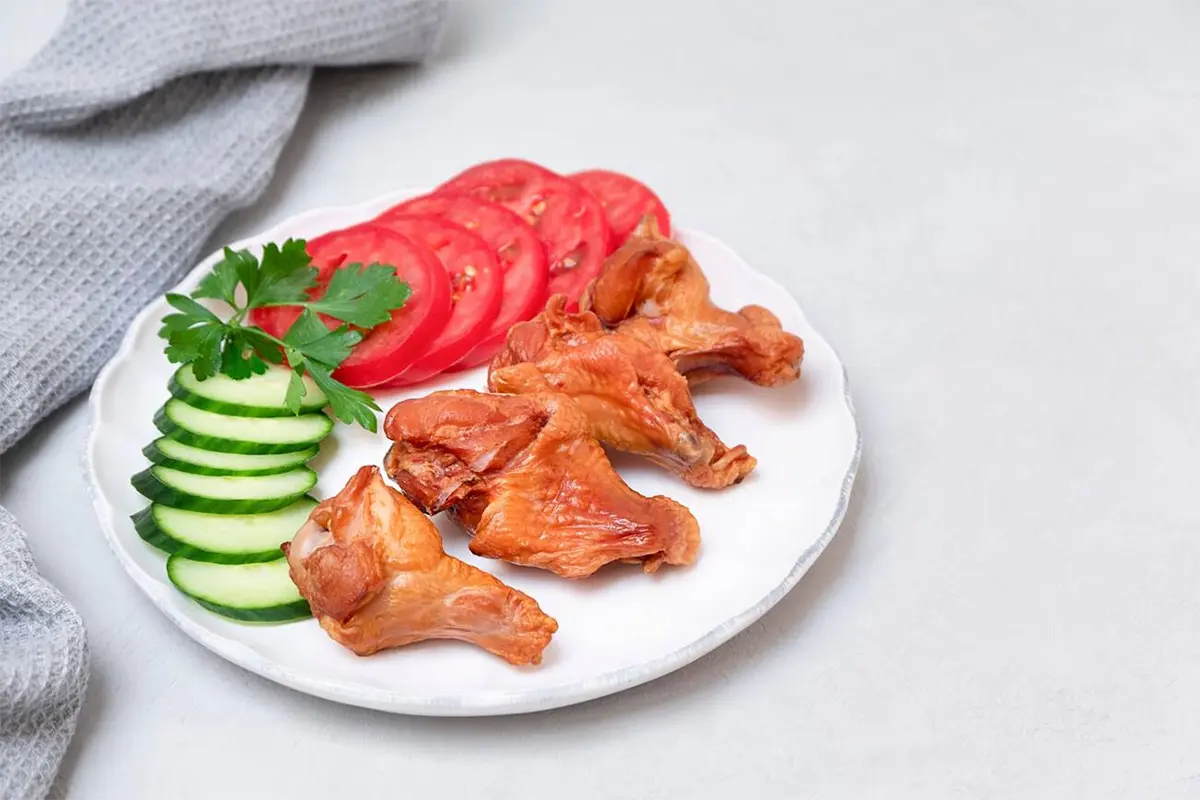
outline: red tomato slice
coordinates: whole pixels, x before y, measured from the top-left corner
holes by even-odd
[[[448,275],[452,286],[452,312],[446,325],[429,346],[427,352],[396,378],[388,382],[388,386],[410,385],[431,378],[457,363],[484,337],[500,308],[502,297],[502,274],[493,251],[483,239],[462,226],[438,217],[426,215],[389,214],[376,220],[379,224],[428,247],[436,253]]]
[[[446,324],[451,312],[451,287],[448,275],[433,251],[387,228],[368,223],[322,235],[308,242],[307,249],[318,272],[318,282],[323,286],[342,264],[387,264],[394,267],[397,275],[409,284],[412,295],[403,307],[393,312],[391,320],[373,328],[334,373],[334,377],[352,388],[365,388],[382,384],[394,378],[425,354],[428,346]],[[274,336],[281,338],[300,313],[300,308],[292,306],[255,309],[250,316],[252,322]],[[340,324],[334,319],[324,319],[331,329]],[[322,289],[318,286],[313,295],[319,297]]]
[[[442,185],[435,191],[464,193],[500,204],[519,214],[534,227],[545,245],[550,266],[550,293],[566,295],[573,306],[584,288],[599,272],[608,251],[609,233],[603,210],[598,201],[578,185],[536,164],[516,159],[506,159],[480,164],[465,171]]]
[[[459,224],[474,232],[488,244],[496,255],[503,275],[503,297],[499,311],[488,330],[472,350],[450,370],[466,369],[487,363],[504,345],[508,330],[514,323],[530,319],[542,310],[548,296],[549,273],[544,247],[533,228],[513,212],[497,204],[463,194],[438,193],[409,200],[383,213],[376,222],[386,225],[391,215],[412,214],[431,214]]]
[[[660,233],[670,237],[670,216],[665,206],[657,195],[642,183],[624,174],[603,170],[590,170],[568,176],[595,197],[603,207],[611,233],[611,246],[614,250],[623,244],[645,215],[650,214],[656,217]]]

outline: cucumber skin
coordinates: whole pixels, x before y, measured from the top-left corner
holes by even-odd
[[[167,576],[177,590],[201,606],[221,616],[241,622],[266,623],[288,622],[313,617],[308,601],[301,599],[276,606],[256,609],[232,608],[199,598],[186,592],[175,582],[172,566],[177,556],[170,556],[167,561],[166,568]]]
[[[152,473],[149,468],[131,477],[131,483],[137,491],[152,502],[175,508],[217,514],[250,514],[274,511],[285,507],[304,497],[312,486],[296,494],[278,498],[245,500],[219,500],[200,497],[180,491],[163,483]]]
[[[212,467],[194,464],[167,456],[156,448],[154,442],[150,442],[142,451],[146,458],[154,464],[171,468],[197,475],[253,477],[277,474],[288,472],[303,466],[303,462],[271,468],[255,470],[246,470],[242,471]],[[310,446],[312,453],[305,461],[312,460],[319,452],[319,446]],[[173,435],[171,437],[184,444],[191,444]]]
[[[215,400],[193,393],[178,382],[177,373],[172,375],[168,387],[171,395],[195,408],[225,415],[258,418],[270,418],[292,416],[299,416],[286,408],[279,409],[244,405]],[[301,413],[314,413],[324,408],[326,403],[316,406],[311,404],[305,405],[302,399]]]
[[[178,540],[161,529],[153,518],[153,506],[148,507],[131,516],[137,533],[147,543],[168,554],[176,554],[188,560],[231,565],[274,561],[284,557],[282,550],[278,548],[266,551],[243,553],[221,553],[204,550]]]
[[[254,623],[283,623],[312,618],[312,613],[308,602],[302,599],[285,605],[253,610],[230,608],[188,595],[184,594],[193,601],[210,611],[226,618],[241,622]]]
[[[184,444],[215,451],[242,454],[274,454],[298,452],[311,448],[315,443],[309,442],[294,444],[269,444],[246,442],[196,434],[177,425],[167,417],[164,406],[159,408],[154,415],[154,424],[160,432]]]

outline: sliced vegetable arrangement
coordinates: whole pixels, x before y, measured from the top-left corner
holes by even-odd
[[[624,242],[646,214],[655,216],[660,233],[670,236],[670,217],[665,206],[655,193],[644,185],[626,175],[604,170],[592,170],[574,174],[570,177],[595,197],[600,203],[604,211],[615,247]]]
[[[318,273],[303,240],[289,240],[282,245],[266,244],[260,260],[248,251],[225,249],[224,256],[189,296],[169,292],[165,299],[177,311],[164,316],[159,334],[168,343],[165,352],[170,362],[191,365],[192,373],[180,390],[195,395],[198,385],[219,374],[239,382],[268,372],[269,364],[286,364],[291,373],[286,380],[276,375],[268,383],[256,382],[255,395],[232,401],[218,398],[223,382],[216,384],[198,405],[210,407],[219,402],[268,410],[251,416],[283,416],[302,413],[307,397],[311,406],[322,396],[337,418],[376,431],[378,404],[368,395],[341,382],[332,373],[353,357],[359,367],[381,349],[378,336],[368,348],[358,348],[378,325],[388,335],[405,326],[411,289],[394,266],[376,263],[349,262],[344,251],[330,258],[334,263]],[[204,438],[221,438],[221,433],[199,432],[173,418],[171,412],[210,426],[220,420],[194,404],[192,413],[169,401],[155,422],[168,435],[180,427],[189,432],[196,446],[205,447]],[[248,317],[280,309],[292,315],[272,333],[245,323]],[[226,321],[197,300],[207,298],[225,302],[233,311]],[[268,447],[279,442],[263,442],[235,452],[253,453],[286,452],[302,447]],[[439,266],[426,270],[445,282]],[[436,307],[427,291],[421,304]],[[278,383],[283,385],[283,394],[275,400]],[[271,403],[263,403],[260,393],[272,397]],[[310,387],[320,390],[321,395],[309,394]],[[382,229],[381,236],[398,236]]]
[[[546,248],[550,273],[550,290],[552,294],[566,294],[571,301],[577,300],[587,282],[597,275],[605,257],[609,252],[609,227],[599,201],[577,183],[532,163],[513,158],[476,165],[443,184],[437,191],[464,193],[502,205],[519,214],[534,227]]]
[[[132,477],[133,487],[151,503],[132,518],[140,538],[169,555],[167,574],[176,587],[211,610],[242,620],[279,621],[308,617],[308,608],[290,582],[279,583],[280,569],[286,580],[286,563],[279,545],[292,537],[318,501],[308,495],[317,482],[317,473],[306,466],[332,428],[332,420],[314,405],[323,396],[315,386],[308,389],[294,412],[288,397],[293,371],[278,365],[239,381],[219,374],[200,381],[191,363],[177,370],[169,386],[173,395],[156,417],[156,425],[165,434],[142,450],[153,465]]]
[[[314,305],[325,315],[313,323],[323,323],[334,332],[343,330],[339,320],[356,325],[364,324],[329,310],[331,296],[342,296],[340,288],[363,262],[387,264],[404,283],[406,303],[387,318],[373,317],[365,323],[376,326],[352,344],[352,350],[343,355],[333,377],[348,386],[362,388],[383,384],[397,377],[422,356],[428,346],[450,319],[452,308],[452,285],[446,270],[434,252],[426,246],[380,225],[365,224],[326,234],[310,241],[306,247],[316,269],[315,284],[306,289]],[[257,307],[251,312],[250,321],[272,336],[282,338],[312,308],[279,303]],[[354,313],[355,300],[343,304],[339,298],[338,311]]]
[[[670,232],[670,215],[661,200],[647,186],[621,173],[595,169],[567,177],[525,160],[504,159],[472,166],[424,196],[404,201],[365,223],[325,234],[308,243],[307,250],[317,271],[315,285],[307,289],[310,305],[324,304],[347,264],[387,262],[411,288],[412,300],[390,320],[366,336],[332,376],[353,389],[410,386],[444,373],[485,365],[501,349],[509,328],[538,314],[551,294],[565,294],[571,309],[600,270],[605,258],[618,247],[645,215],[655,215],[661,232]],[[274,302],[253,307],[248,319],[271,337],[280,338],[305,307]],[[335,330],[338,322],[322,315],[321,319]]]
[[[496,257],[486,242],[463,226],[435,216],[404,214],[395,214],[378,223],[426,246],[438,256],[450,280],[452,310],[445,325],[415,362],[386,385],[403,385],[417,383],[439,374],[460,361],[481,339],[498,313],[502,298],[502,275]]]
[[[510,326],[538,315],[550,294],[565,294],[573,307],[606,258],[648,213],[665,233],[671,229],[668,211],[652,190],[626,175],[596,169],[567,178],[526,160],[504,159],[470,167],[427,195],[405,201],[369,221],[313,238],[266,245],[260,255],[228,249],[190,295],[167,294],[171,308],[160,329],[169,361],[181,365],[168,382],[169,397],[153,418],[161,435],[142,450],[150,463],[131,483],[151,504],[132,519],[143,540],[169,554],[167,573],[174,586],[207,608],[234,619],[265,622],[308,617],[309,609],[291,581],[279,545],[293,537],[317,501],[308,495],[318,478],[308,465],[337,419],[376,432],[378,404],[363,388],[410,386],[440,374],[485,365],[503,346]],[[229,307],[223,317],[202,299]]]
[[[376,370],[413,324],[409,301],[415,283],[424,292],[412,305],[426,316],[435,305],[437,280],[449,283],[436,258],[385,229],[357,233],[354,242],[374,241],[376,248],[357,247],[372,263],[348,263],[346,250],[326,237],[312,246],[297,240],[265,246],[260,260],[247,251],[228,250],[190,295],[171,294],[166,297],[175,311],[164,318],[160,332],[169,360],[182,364],[168,382],[170,397],[153,418],[162,436],[143,448],[151,466],[131,478],[132,486],[151,503],[132,518],[139,536],[168,555],[167,575],[177,588],[210,610],[243,621],[277,622],[309,617],[309,608],[290,580],[280,544],[291,539],[318,501],[307,495],[317,483],[317,473],[306,466],[334,425],[325,408],[341,419],[376,431],[376,401],[334,378],[345,367]],[[256,314],[288,315],[286,324],[271,332],[245,323]],[[198,300],[206,298],[223,302],[232,310],[226,319]],[[400,267],[377,261],[401,255]],[[322,256],[317,269],[310,250]]]
[[[545,248],[534,229],[515,213],[502,206],[467,195],[438,192],[401,203],[378,217],[376,221],[386,226],[396,216],[412,214],[433,215],[461,225],[478,235],[492,249],[502,274],[502,294],[500,306],[495,317],[476,345],[451,369],[460,370],[485,364],[501,349],[510,325],[532,318],[543,308],[548,297],[549,273]]]

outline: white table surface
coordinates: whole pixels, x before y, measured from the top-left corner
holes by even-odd
[[[701,662],[647,686],[581,707],[519,718],[423,720],[348,708],[288,691],[219,660],[176,630],[126,578],[95,526],[79,467],[88,413],[75,401],[4,458],[1,500],[26,526],[39,567],[82,611],[94,656],[90,692],[57,789],[74,797],[503,798],[630,797],[1200,797],[1200,5],[1184,4],[815,5],[779,2],[748,7],[574,3],[455,6],[443,57],[423,70],[377,69],[321,75],[273,184],[262,199],[223,227],[213,246],[315,205],[356,201],[401,186],[432,184],[476,160],[518,154],[566,171],[598,164],[628,171],[656,187],[681,222],[718,235],[789,287],[846,360],[867,441],[852,506],[840,533],[800,586],[761,622]],[[0,0],[0,68],[15,69],[53,30],[65,0]]]

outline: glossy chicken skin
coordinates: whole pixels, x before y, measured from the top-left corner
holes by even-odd
[[[537,664],[557,627],[556,620],[544,614],[534,599],[505,585],[493,576],[444,553],[437,527],[403,496],[383,482],[377,467],[362,467],[339,494],[318,505],[290,544],[284,544],[292,579],[331,638],[361,656],[427,639],[459,639],[476,645],[514,664]]]
[[[613,561],[640,561],[647,573],[664,564],[693,564],[699,547],[698,523],[685,507],[666,497],[644,497],[626,485],[612,467],[599,443],[590,435],[587,420],[572,400],[564,394],[498,395],[464,391],[443,391],[395,405],[386,416],[385,432],[394,443],[385,460],[385,468],[409,498],[429,514],[448,509],[474,535],[469,546],[474,554],[549,570],[565,578],[582,578]]]
[[[492,360],[487,386],[494,392],[517,394],[557,391],[569,395],[585,414],[592,436],[616,449],[643,455],[680,474],[690,484],[705,488],[721,488],[741,481],[757,463],[741,445],[728,449],[697,415],[686,379],[678,372],[670,359],[652,346],[620,332],[607,332],[592,312],[567,314],[565,297],[558,295],[551,298],[545,310],[532,320],[512,326],[504,349]]]
[[[599,277],[586,289],[580,303],[582,309],[594,311],[602,322],[646,343],[668,355],[693,384],[722,373],[734,373],[762,386],[775,386],[798,379],[804,350],[802,339],[783,330],[777,317],[765,308],[751,304],[734,313],[712,304],[708,280],[685,247],[660,234],[652,217],[647,217],[619,249],[608,257]]]

